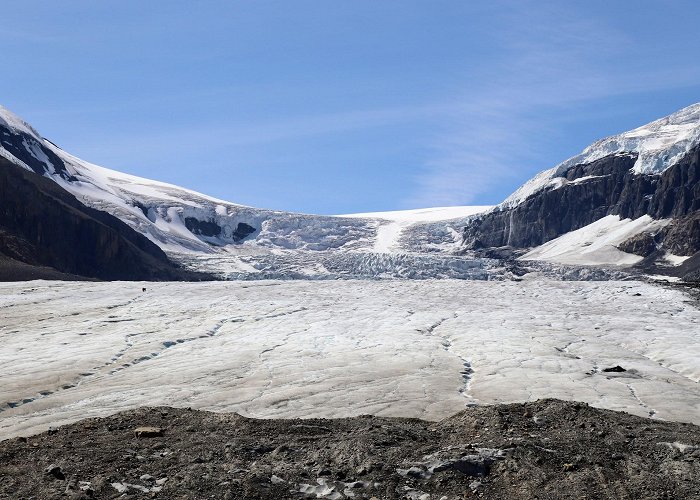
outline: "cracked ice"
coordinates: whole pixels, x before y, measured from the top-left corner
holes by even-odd
[[[337,417],[364,414],[441,419],[473,404],[523,401],[549,397],[584,401],[594,405],[659,418],[700,423],[700,312],[682,292],[641,282],[569,282],[540,278],[497,282],[452,280],[284,281],[188,283],[141,283],[33,282],[0,284],[0,439],[43,431],[50,427],[143,405],[169,405],[235,412],[254,417]],[[604,367],[624,366],[625,372],[603,372]]]

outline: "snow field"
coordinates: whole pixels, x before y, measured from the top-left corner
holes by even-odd
[[[617,215],[609,215],[581,228],[562,235],[539,246],[532,249],[526,254],[522,256],[520,260],[533,260],[553,262],[570,265],[590,265],[631,266],[643,260],[642,256],[624,252],[616,247],[634,236],[645,232],[654,233],[661,229],[669,223],[670,219],[655,220],[646,215],[633,220],[629,219],[622,219]]]

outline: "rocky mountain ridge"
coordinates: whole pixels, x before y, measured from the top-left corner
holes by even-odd
[[[502,272],[497,264],[483,256],[505,260],[527,252],[553,264],[604,265],[619,269],[634,265],[641,272],[696,279],[700,268],[700,103],[636,129],[598,141],[574,157],[528,181],[500,205],[445,212],[445,219],[395,219],[396,215],[368,214],[361,216],[318,216],[253,208],[223,201],[180,187],[106,169],[74,157],[46,139],[23,120],[0,106],[0,155],[23,168],[51,180],[89,207],[113,215],[152,242],[174,260],[194,271],[205,271],[226,279],[426,277],[491,279]],[[595,225],[608,218],[603,256],[571,262],[570,255],[590,251],[601,238]],[[582,247],[571,247],[569,240],[557,243],[558,249],[537,252],[538,247],[580,230],[584,236],[573,238]],[[568,252],[568,261],[557,257],[559,251]],[[643,216],[648,223],[638,224]]]
[[[573,231],[584,228],[605,217],[613,215],[632,220],[645,216],[661,222],[659,231],[636,233],[616,246],[619,250],[639,256],[639,267],[649,270],[657,268],[666,255],[691,257],[676,269],[663,268],[662,273],[693,277],[698,269],[700,244],[700,105],[693,105],[670,116],[633,131],[599,141],[577,156],[552,169],[543,172],[524,185],[503,203],[488,212],[476,216],[467,221],[462,231],[462,243],[465,251],[506,247],[521,249],[536,247]]]

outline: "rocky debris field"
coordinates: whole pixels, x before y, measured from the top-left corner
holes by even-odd
[[[682,499],[700,498],[700,427],[691,424],[653,420],[572,402],[549,399],[530,403],[472,407],[439,422],[367,416],[341,419],[250,419],[236,415],[163,407],[140,408],[101,418],[88,419],[30,437],[19,437],[0,442],[0,498],[25,499],[75,498],[167,498],[180,499],[301,498],[354,499],[573,498],[655,498]]]

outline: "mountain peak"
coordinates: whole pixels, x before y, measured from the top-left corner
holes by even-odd
[[[632,169],[635,173],[653,175],[662,173],[683,158],[692,148],[700,143],[700,103],[695,103],[664,117],[632,130],[598,140],[585,149],[581,153],[566,160],[553,168],[541,172],[524,184],[498,206],[502,208],[516,206],[533,194],[555,183],[557,178],[563,177],[569,169],[577,165],[586,164],[614,154],[636,154],[637,158]]]
[[[576,156],[561,164],[556,170],[559,176],[576,163],[587,163],[608,155],[616,153],[637,153],[638,157],[633,169],[636,173],[651,174],[661,173],[682,158],[690,148],[700,143],[700,103],[696,103],[664,117],[632,130],[597,141],[583,151],[581,155]]]
[[[1,105],[0,106],[0,127],[4,127],[16,133],[23,133],[28,134],[39,140],[41,137],[39,133],[28,123],[8,109]]]

